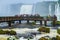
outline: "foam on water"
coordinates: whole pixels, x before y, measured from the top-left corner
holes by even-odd
[[[8,26],[7,22],[2,22],[4,23],[0,23],[0,27]]]

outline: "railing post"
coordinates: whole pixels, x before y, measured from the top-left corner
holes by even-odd
[[[19,20],[19,24],[21,24],[21,20]]]
[[[46,27],[47,25],[47,21],[45,19],[44,24]]]
[[[33,21],[36,23],[36,20]]]
[[[11,27],[11,21],[8,21],[8,26]]]
[[[57,18],[55,14],[53,17],[53,25],[55,28],[56,24]]]
[[[27,20],[27,24],[29,24],[29,20]]]
[[[56,20],[53,20],[53,25],[55,28],[56,22],[55,24]]]
[[[42,20],[40,20],[40,24],[42,27]]]

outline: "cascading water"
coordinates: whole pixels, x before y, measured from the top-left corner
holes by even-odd
[[[49,14],[51,17],[51,3],[49,6]]]
[[[60,14],[59,9],[59,3],[57,1],[57,4],[55,6],[55,14],[57,17],[57,21],[60,21],[60,16],[59,12]]]
[[[22,5],[20,10],[20,14],[31,14],[32,13],[32,9],[33,5]]]

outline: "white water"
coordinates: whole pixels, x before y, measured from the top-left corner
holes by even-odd
[[[57,17],[57,21],[60,21],[60,9],[58,1],[57,4],[55,6],[55,14]]]
[[[7,22],[2,22],[4,23],[0,23],[0,27],[8,26]]]
[[[33,5],[22,5],[21,8],[20,14],[31,14],[32,13],[32,9]]]
[[[49,36],[52,38],[52,37],[56,37],[57,34],[58,36],[57,31],[56,29],[52,29],[51,28],[50,33],[43,34],[39,34],[33,37],[35,38],[29,40],[38,40],[40,38],[48,35]],[[15,29],[16,32],[22,34],[20,33],[25,34],[28,32],[37,32],[38,28],[31,29],[25,28],[22,29],[22,28],[18,29]],[[20,37],[22,38],[19,38],[19,40],[28,40],[23,37]]]

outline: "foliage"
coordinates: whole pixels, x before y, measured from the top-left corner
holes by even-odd
[[[6,34],[15,35],[16,35],[16,32],[12,30],[11,31],[7,31],[8,33]]]
[[[33,25],[34,25],[37,23],[35,22],[30,23]]]
[[[56,39],[59,40],[60,40],[60,36],[56,36]]]
[[[60,21],[56,21],[55,23],[56,25],[60,25]],[[53,22],[50,23],[53,24]]]
[[[56,35],[58,36],[50,38],[49,39],[44,37],[42,37],[38,40],[60,40],[60,36]]]
[[[57,21],[56,24],[59,25],[60,25],[60,21]]]
[[[16,40],[15,36],[11,36],[6,39],[8,40]]]
[[[0,28],[0,34],[7,34],[12,35],[16,35],[16,32],[12,30],[11,31],[5,30],[1,30]]]
[[[60,34],[60,29],[57,29],[57,33]]]
[[[43,32],[50,33],[50,28],[42,27],[41,26],[38,30],[39,32]]]

